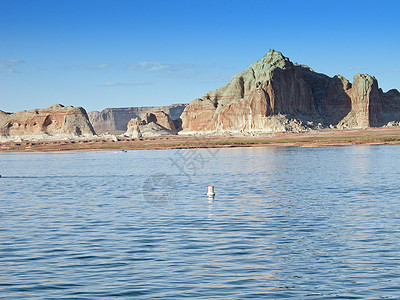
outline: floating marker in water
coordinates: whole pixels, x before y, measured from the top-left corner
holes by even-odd
[[[214,190],[214,186],[208,186],[208,190],[207,195],[209,197],[214,197],[215,195]]]

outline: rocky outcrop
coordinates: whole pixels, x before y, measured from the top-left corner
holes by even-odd
[[[169,115],[162,111],[156,111],[153,113],[147,113],[142,121],[138,118],[131,119],[127,125],[127,130],[124,135],[132,138],[147,137],[163,136],[176,134],[177,132],[174,124]]]
[[[129,121],[127,125],[127,130],[124,135],[133,138],[141,138],[142,136],[139,126],[143,124],[138,118],[134,118]]]
[[[183,122],[182,126],[185,131],[224,130],[253,130],[265,128],[268,121],[266,117],[278,114],[315,114],[315,106],[311,88],[299,74],[295,66],[279,52],[271,50],[263,59],[251,64],[248,69],[236,75],[224,86],[207,94],[201,98],[193,101],[184,111],[181,117]]]
[[[352,87],[349,91],[351,102],[351,110],[345,118],[339,122],[339,128],[357,128],[376,127],[380,125],[381,118],[381,114],[383,110],[383,101],[384,95],[381,89],[378,88],[378,82],[374,76],[363,74],[356,74],[353,79],[353,83]]]
[[[151,137],[168,136],[176,134],[167,129],[157,123],[152,122],[147,124],[139,126],[141,133],[143,137]]]
[[[226,85],[199,98],[194,100],[186,107],[181,116],[183,130],[187,132],[194,131],[250,131],[254,130],[273,131],[280,127],[286,129],[294,126],[289,126],[294,118],[305,127],[316,127],[361,128],[373,126],[381,126],[390,121],[400,120],[400,97],[396,89],[385,93],[379,88],[377,80],[372,76],[364,74],[355,74],[352,85],[345,77],[337,75],[332,78],[326,75],[315,72],[309,67],[304,65],[294,64],[279,52],[272,49],[262,59],[251,64],[246,70],[235,75]],[[281,122],[281,126],[276,126],[276,122]]]
[[[179,120],[182,112],[187,104],[172,104],[174,105],[155,107],[138,107],[116,108],[107,108],[100,112],[89,112],[89,119],[97,133],[111,132],[120,131],[125,131],[127,127],[128,122],[133,118],[138,118],[143,119],[147,113],[153,113],[158,111],[162,111],[170,116],[171,120]]]
[[[163,111],[156,111],[152,113],[147,113],[144,119],[144,120],[146,124],[152,122],[156,123],[168,130],[169,130],[174,133],[178,132],[177,131],[174,123],[169,115]]]
[[[82,107],[73,107],[71,106],[65,107],[59,104],[55,104],[45,109],[37,109],[25,111],[21,111],[16,113],[0,113],[0,128],[2,136],[26,136],[43,134],[54,135],[70,135],[74,136],[89,135],[94,135],[95,133],[92,126],[89,121],[87,113]]]

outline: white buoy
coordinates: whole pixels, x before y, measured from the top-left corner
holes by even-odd
[[[208,189],[207,196],[211,198],[215,196],[214,190],[214,186],[208,186]]]

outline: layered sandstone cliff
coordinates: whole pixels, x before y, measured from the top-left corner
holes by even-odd
[[[158,111],[162,111],[169,115],[172,120],[178,120],[187,104],[173,104],[173,105],[157,107],[138,107],[116,108],[107,108],[100,112],[96,111],[92,112],[89,112],[89,117],[90,121],[97,133],[111,132],[120,131],[124,131],[127,129],[127,125],[130,120],[135,118],[144,119],[147,113],[153,113]]]
[[[80,107],[73,107],[71,106],[65,107],[59,104],[55,104],[45,109],[37,109],[25,111],[21,111],[16,113],[7,113],[0,111],[0,130],[2,136],[27,136],[43,134],[53,135],[69,135],[73,136],[90,135],[94,135],[95,133],[89,121],[86,111]]]
[[[382,126],[392,121],[396,122],[400,121],[400,93],[396,90],[392,90],[386,93],[379,89],[377,80],[372,76],[364,74],[358,74],[354,76],[352,85],[346,78],[339,75],[331,77],[315,72],[307,66],[294,64],[279,52],[272,49],[262,59],[251,64],[246,70],[235,75],[226,85],[199,98],[192,101],[184,110],[181,116],[183,131],[249,131],[253,130],[274,131],[290,130],[299,124],[305,127],[314,127],[361,128],[373,126]]]

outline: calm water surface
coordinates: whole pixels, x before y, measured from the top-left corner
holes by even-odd
[[[0,235],[0,299],[182,299],[244,299],[248,298],[343,299],[400,298],[400,146],[357,146],[329,148],[247,148],[199,150],[127,151],[0,154]],[[213,202],[205,196],[208,185],[215,185],[216,196]]]

